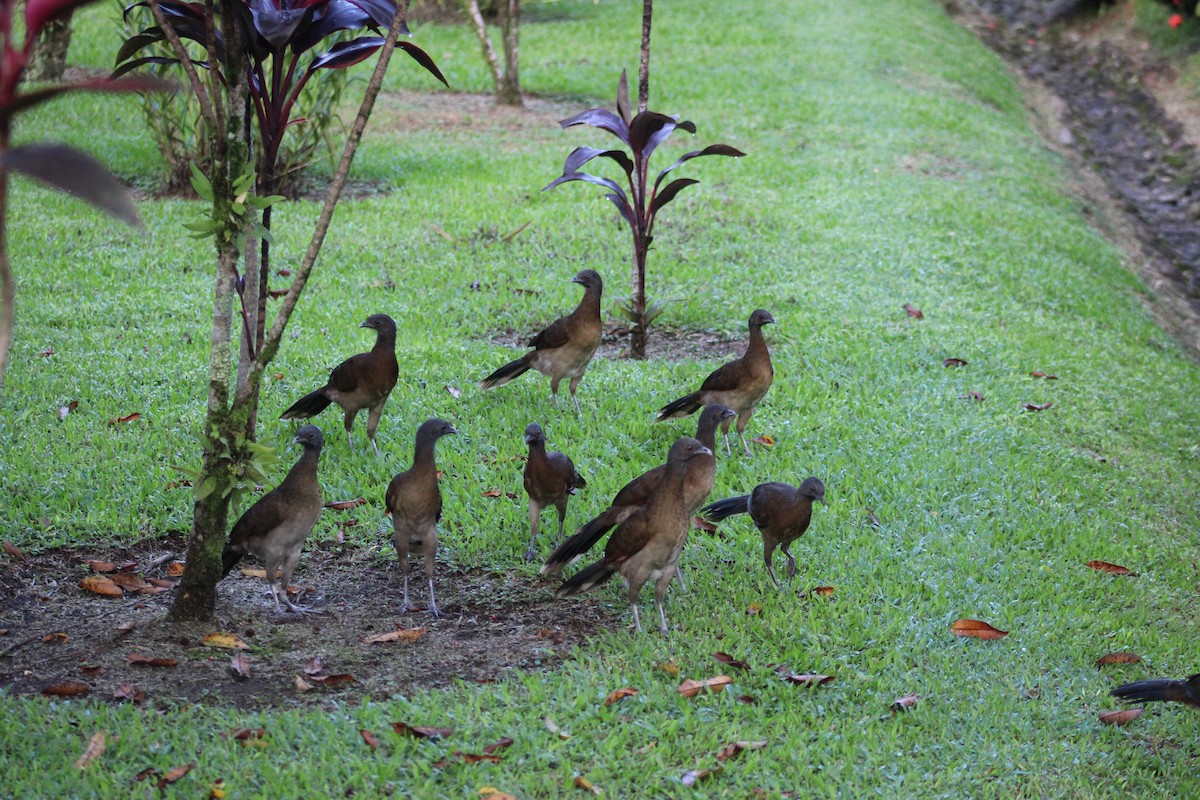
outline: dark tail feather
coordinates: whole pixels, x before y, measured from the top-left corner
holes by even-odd
[[[698,514],[702,517],[713,522],[718,522],[726,519],[731,516],[749,512],[749,495],[741,495],[720,500],[703,507]]]
[[[533,356],[538,351],[532,351],[524,356],[501,367],[489,375],[480,382],[481,388],[485,390],[504,385],[530,369]]]
[[[222,561],[223,567],[222,578],[226,577],[229,573],[241,560],[244,556],[244,553],[231,550],[227,547],[222,554]]]
[[[676,400],[660,409],[655,421],[687,416],[695,412],[701,408],[702,404],[699,398],[699,392],[695,392]]]
[[[331,401],[323,388],[304,396],[281,414],[280,420],[291,420],[308,419],[318,414],[330,405]]]
[[[595,587],[604,584],[615,572],[614,567],[601,560],[585,568],[563,583],[556,592],[557,597],[567,597],[586,593]]]
[[[1200,697],[1190,697],[1187,682],[1181,680],[1165,679],[1150,679],[1124,684],[1111,690],[1111,694],[1124,700],[1134,702],[1161,701],[1174,701],[1192,704],[1200,704]]]
[[[559,573],[570,562],[590,549],[618,522],[621,509],[610,508],[583,525],[577,532],[557,547],[547,559],[540,575],[547,576]]]

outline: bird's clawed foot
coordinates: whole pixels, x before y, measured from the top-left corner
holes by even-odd
[[[531,562],[537,559],[536,551],[533,545],[531,544],[524,555],[524,561]]]
[[[787,560],[786,571],[786,575],[789,580],[793,579],[796,572],[796,563],[794,558],[789,553]]]

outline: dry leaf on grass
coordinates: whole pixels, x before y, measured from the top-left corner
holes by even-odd
[[[914,708],[920,697],[915,694],[908,694],[893,701],[890,705],[891,711],[905,711]]]
[[[1136,574],[1126,567],[1108,562],[1099,560],[1093,560],[1086,563],[1085,566],[1100,571],[1119,576],[1128,575],[1132,575],[1136,576]]]
[[[68,680],[45,687],[40,693],[46,696],[63,697],[69,697],[80,696],[89,692],[91,688],[89,684],[81,681]]]
[[[750,440],[753,443],[759,444],[769,448],[774,446],[775,442],[774,438],[768,434],[763,434]]]
[[[448,737],[453,733],[453,729],[423,726],[414,726],[404,722],[394,722],[392,726],[394,732],[399,735],[407,735],[417,738],[438,739]]]
[[[909,317],[916,319],[924,319],[923,312],[919,309],[918,309],[910,303],[904,303],[903,308]]]
[[[226,649],[245,650],[250,648],[242,639],[233,634],[222,632],[213,632],[206,635],[202,641],[203,646],[221,649]]]
[[[1103,713],[1099,715],[1099,721],[1104,724],[1109,725],[1122,726],[1127,725],[1143,713],[1144,709],[1140,707],[1136,707],[1122,710]]]
[[[768,741],[736,741],[719,750],[715,757],[719,761],[726,761],[738,757],[743,751],[761,749],[767,746]]]
[[[114,424],[114,425],[132,422],[140,419],[140,413],[135,412],[128,415],[114,418],[108,420],[109,424]]]
[[[380,748],[380,743],[378,739],[370,730],[364,729],[360,729],[360,734],[363,740],[371,749],[376,750]]]
[[[749,670],[750,668],[748,663],[737,659],[727,653],[721,652],[714,652],[712,655],[715,660],[735,668],[743,670]]]
[[[1027,411],[1033,412],[1042,411],[1050,408],[1054,404],[1051,402],[1047,402],[1042,404],[1026,403],[1023,404],[1023,408]]]
[[[143,690],[135,684],[131,683],[120,683],[113,694],[113,698],[119,700],[128,700],[136,703],[140,703],[145,700],[145,694]]]
[[[242,653],[236,653],[231,657],[230,668],[235,676],[240,679],[246,679],[250,677],[249,659]]]
[[[720,675],[701,681],[690,679],[684,680],[677,689],[682,696],[688,698],[694,697],[707,689],[709,692],[716,693],[723,691],[726,686],[732,683],[732,678],[724,675]]]
[[[75,763],[75,767],[79,769],[84,769],[103,754],[106,748],[106,733],[103,731],[99,731],[92,736],[85,750]]]
[[[116,598],[125,596],[123,590],[110,577],[103,575],[95,575],[84,578],[80,583],[80,587],[87,591],[104,596]]]
[[[834,680],[835,676],[830,675],[806,673],[801,674],[790,671],[779,671],[779,677],[786,682],[794,685],[811,686],[821,686]]]
[[[985,622],[973,619],[961,619],[954,622],[951,627],[952,632],[958,636],[973,637],[988,640],[1000,639],[1008,635],[1007,631],[1000,630]]]
[[[588,791],[598,796],[603,794],[603,792],[584,777],[577,775],[573,781],[573,787],[587,791]]]
[[[831,596],[836,592],[835,587],[831,586],[817,586],[808,591],[798,592],[798,599],[806,599],[816,597],[827,597]]]
[[[694,770],[689,770],[682,776],[681,781],[684,786],[692,786],[699,782],[721,774],[724,768],[722,766],[710,769]]]
[[[1137,663],[1143,660],[1137,655],[1131,652],[1120,651],[1108,653],[1096,660],[1095,666],[1098,667],[1115,664],[1128,664]]]
[[[109,561],[87,560],[88,567],[97,573],[107,573],[117,571],[117,565],[115,562]]]
[[[954,357],[943,359],[943,367],[958,367],[967,366],[968,362],[960,358]]]
[[[343,511],[352,509],[356,507],[367,503],[367,499],[359,497],[355,499],[343,501],[329,501],[324,504],[324,507],[336,511]]]
[[[140,652],[132,652],[125,655],[129,665],[138,666],[167,667],[173,667],[178,665],[178,660],[173,658],[163,657],[150,657]]]
[[[428,627],[419,627],[410,629],[398,629],[388,632],[373,635],[365,637],[360,637],[360,641],[366,644],[375,644],[401,641],[406,642],[413,642],[425,635],[428,631]]]
[[[612,691],[606,698],[604,702],[606,708],[625,698],[638,695],[638,690],[630,687],[624,687]]]
[[[188,763],[172,769],[164,775],[156,784],[156,788],[163,789],[168,785],[175,783],[188,774],[196,765],[195,763]]]

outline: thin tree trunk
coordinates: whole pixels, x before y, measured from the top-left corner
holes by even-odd
[[[519,48],[520,0],[500,0],[500,18],[504,52],[505,67],[501,84],[498,88],[498,102],[505,105],[516,106],[524,106],[519,83]]]
[[[487,32],[486,24],[479,7],[477,0],[464,0],[464,8],[473,25],[480,43],[484,58],[489,68],[497,95],[500,96],[503,80],[503,76],[497,55],[493,47]]]
[[[0,168],[0,388],[3,388],[5,374],[12,337],[15,313],[15,284],[7,252],[7,238],[6,223],[7,217],[8,171]],[[0,153],[8,151],[10,145],[10,128],[8,120],[1,120],[0,125]]]
[[[648,109],[649,88],[650,45],[651,37],[652,0],[643,0],[643,12],[641,50],[639,73],[639,94],[638,107],[640,113]]]
[[[67,63],[67,57],[72,34],[70,18],[53,20],[46,24],[35,43],[33,54],[24,78],[34,81],[62,81]]]

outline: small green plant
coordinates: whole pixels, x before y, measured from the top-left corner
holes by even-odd
[[[649,182],[649,164],[651,155],[678,128],[694,134],[697,128],[691,121],[679,121],[678,117],[647,110],[634,114],[630,105],[627,78],[624,70],[619,80],[615,113],[609,109],[593,108],[561,121],[562,128],[585,124],[602,129],[619,139],[628,150],[579,147],[572,151],[565,160],[562,175],[546,186],[544,191],[570,181],[581,181],[601,186],[609,190],[605,197],[613,203],[632,234],[634,266],[631,298],[618,304],[621,311],[633,324],[631,331],[631,355],[638,359],[645,359],[648,326],[662,313],[665,300],[647,305],[645,294],[645,271],[646,257],[653,241],[654,225],[659,211],[669,203],[684,189],[700,182],[690,178],[676,178],[663,185],[668,175],[688,161],[703,156],[742,157],[744,152],[725,144],[715,144],[685,154],[657,174],[652,186]],[[580,171],[586,164],[599,157],[607,158],[619,166],[625,175],[627,190],[611,179]]]

